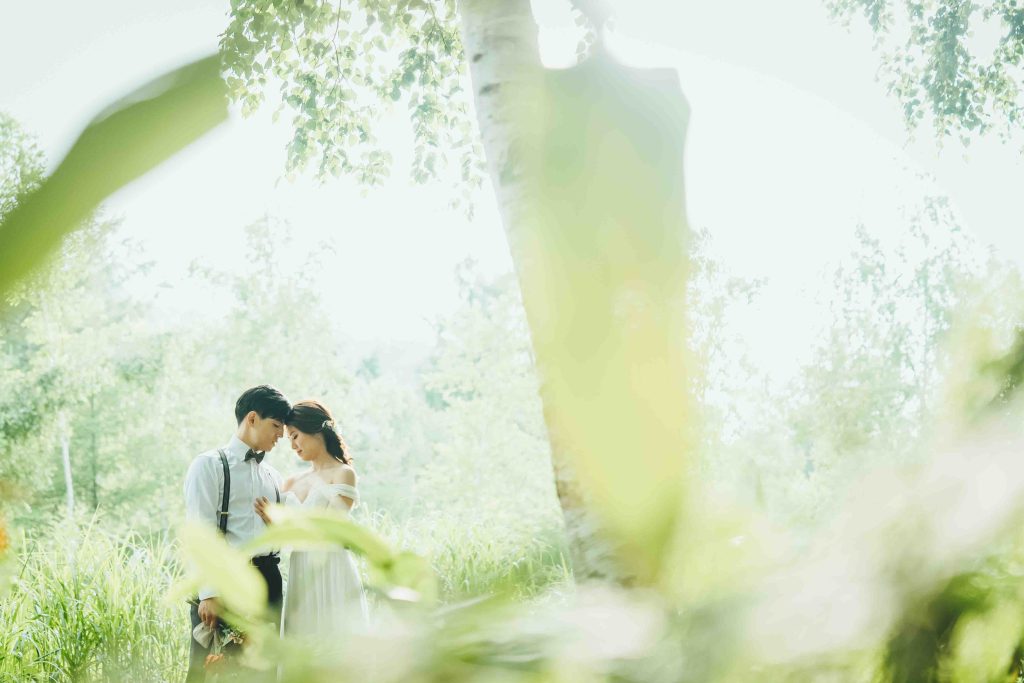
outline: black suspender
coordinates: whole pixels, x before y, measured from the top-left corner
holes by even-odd
[[[218,514],[218,524],[221,533],[226,535],[228,519],[228,511],[230,492],[230,478],[228,462],[225,454],[221,448],[218,452],[223,470],[223,492],[221,508]]]
[[[219,449],[218,454],[222,465],[223,473],[223,493],[221,506],[218,515],[218,523],[219,529],[222,534],[226,534],[229,513],[228,512],[230,493],[230,477],[228,461],[223,449]],[[279,488],[271,476],[270,478],[275,490],[275,498],[277,503],[280,504],[281,500]]]

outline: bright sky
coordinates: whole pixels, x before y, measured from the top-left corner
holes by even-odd
[[[804,304],[819,283],[822,263],[842,256],[858,219],[878,229],[898,226],[898,206],[927,189],[912,179],[915,166],[934,175],[941,191],[950,195],[968,228],[1009,254],[1024,254],[1024,233],[1014,195],[1024,184],[1024,166],[1017,148],[986,140],[971,147],[969,159],[951,147],[939,158],[930,139],[907,144],[899,108],[873,79],[877,63],[865,31],[850,33],[828,22],[823,0],[704,2],[672,0],[622,0],[613,48],[635,63],[676,64],[694,113],[689,133],[687,190],[692,224],[712,229],[726,264],[738,274],[771,278],[760,307],[746,323],[758,331],[759,359],[784,371],[815,321]],[[208,297],[181,282],[188,263],[197,257],[229,269],[244,268],[238,253],[243,227],[267,212],[291,222],[298,238],[282,252],[296,264],[322,240],[330,240],[337,250],[329,271],[308,274],[321,282],[342,325],[363,341],[429,341],[429,320],[456,306],[453,267],[470,256],[487,272],[498,273],[512,268],[492,196],[482,192],[475,222],[446,209],[448,187],[409,187],[400,160],[392,183],[364,195],[352,181],[279,183],[288,131],[269,122],[269,112],[246,120],[236,119],[106,203],[159,266],[154,277],[176,285],[161,295],[175,309],[209,310]],[[0,106],[37,135],[52,164],[97,110],[151,75],[214,49],[225,22],[226,3],[204,0],[19,3],[2,0],[0,28]],[[548,59],[557,63],[564,12],[547,11],[547,0],[534,0]],[[400,113],[384,126],[398,129]]]

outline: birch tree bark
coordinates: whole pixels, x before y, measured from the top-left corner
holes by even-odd
[[[75,504],[74,487],[71,463],[70,444],[70,431],[69,422],[66,414],[61,413],[58,419],[58,425],[64,475],[66,492],[65,500],[66,506],[66,511],[69,518],[73,517]]]
[[[689,370],[686,361],[686,229],[682,187],[682,145],[688,113],[674,74],[623,69],[601,52],[580,66],[563,72],[545,71],[539,62],[537,31],[528,0],[462,0],[459,5],[465,56],[470,68],[478,123],[510,250],[514,261],[535,348],[557,491],[566,522],[577,579],[654,580],[663,551],[672,543],[681,500],[684,463],[690,445]]]
[[[526,233],[531,209],[526,176],[532,164],[528,156],[536,154],[537,123],[535,108],[542,96],[543,72],[540,60],[536,26],[528,0],[462,0],[459,4],[464,49],[471,73],[478,124],[508,243],[521,280],[530,256]],[[577,580],[620,578],[609,547],[599,536],[596,522],[587,511],[587,504],[569,458],[552,444],[552,464],[555,486],[565,522],[574,574]]]

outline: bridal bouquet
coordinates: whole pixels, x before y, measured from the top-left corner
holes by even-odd
[[[216,634],[210,645],[210,652],[205,659],[204,666],[207,681],[222,681],[233,680],[239,676],[238,668],[229,656],[236,654],[245,644],[245,634],[225,623],[221,623]]]

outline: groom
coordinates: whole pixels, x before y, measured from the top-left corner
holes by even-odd
[[[254,508],[255,500],[264,497],[272,501],[280,499],[281,478],[277,471],[262,462],[265,455],[283,435],[284,423],[291,409],[290,402],[276,389],[265,384],[247,390],[236,401],[235,414],[238,425],[235,435],[223,447],[200,454],[192,462],[186,475],[184,489],[187,519],[200,521],[218,528],[230,545],[238,546],[255,537],[266,527]],[[279,621],[282,601],[282,583],[277,552],[252,558],[252,564],[266,581],[270,613]],[[191,605],[191,622],[193,629],[201,622],[212,628],[216,628],[220,606],[214,588],[204,587],[199,592],[198,601]],[[203,680],[205,659],[210,651],[191,637],[187,683]]]

